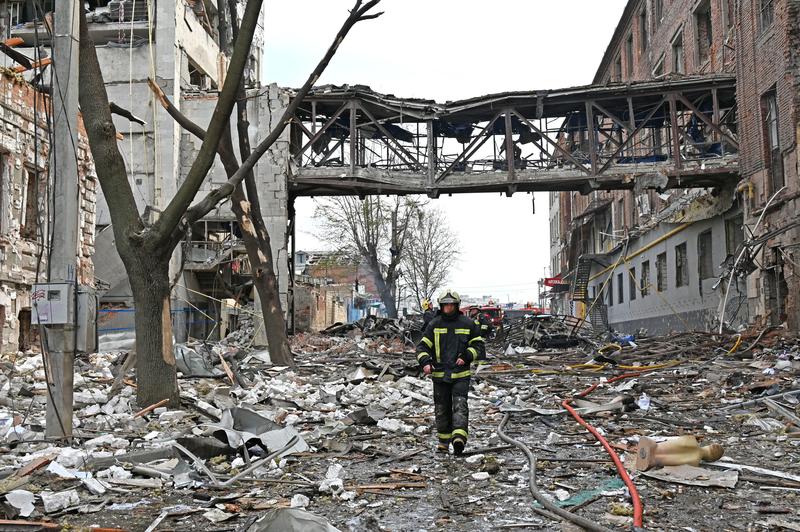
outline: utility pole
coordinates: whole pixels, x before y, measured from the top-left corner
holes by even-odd
[[[83,2],[55,1],[54,32],[52,41],[53,67],[51,71],[54,125],[53,140],[51,147],[51,177],[54,181],[54,197],[53,242],[48,270],[48,283],[43,299],[50,305],[44,321],[42,311],[38,312],[38,323],[49,322],[46,328],[47,350],[48,387],[46,417],[46,437],[51,438],[72,438],[74,362],[78,323],[78,257],[79,235],[79,180],[77,164],[78,129],[78,81],[79,19]],[[58,307],[61,318],[56,318],[56,307]]]

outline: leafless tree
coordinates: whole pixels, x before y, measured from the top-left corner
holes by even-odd
[[[364,200],[353,197],[336,197],[318,201],[316,208],[315,217],[320,223],[319,237],[327,243],[335,245],[339,251],[364,261],[373,275],[379,295],[384,304],[388,316],[397,318],[396,290],[402,261],[404,257],[412,223],[422,205],[419,199],[408,197],[398,197],[388,198],[377,196],[367,196]]]
[[[245,230],[247,253],[264,254],[252,265],[265,278],[263,304],[268,307],[264,314],[265,320],[270,321],[273,333],[280,330],[279,342],[286,342],[285,333],[267,232],[259,213],[254,213],[255,186],[252,171],[256,163],[281,135],[284,128],[307,92],[318,79],[347,33],[357,21],[375,18],[381,13],[367,13],[381,0],[371,0],[364,4],[358,0],[328,51],[288,107],[278,125],[258,146],[251,150],[240,142],[241,164],[237,164],[230,136],[230,115],[241,93],[243,74],[263,0],[248,0],[240,22],[227,73],[211,119],[206,129],[185,120],[181,125],[204,140],[187,175],[174,196],[152,224],[138,212],[125,164],[118,147],[104,80],[85,18],[81,19],[80,52],[80,101],[84,122],[102,190],[109,207],[117,248],[129,278],[136,308],[135,327],[137,342],[137,402],[145,407],[166,398],[173,407],[179,404],[179,396],[171,334],[169,264],[174,249],[194,222],[206,215],[219,203],[231,195],[240,223]],[[196,196],[218,152],[226,153],[221,158],[230,179],[196,203]],[[247,196],[241,188],[244,180]],[[288,347],[283,352],[289,356]]]
[[[404,261],[404,279],[419,304],[425,299],[432,299],[435,292],[445,285],[454,266],[458,260],[460,246],[457,237],[449,225],[446,217],[441,210],[434,208],[420,209],[412,223]]]

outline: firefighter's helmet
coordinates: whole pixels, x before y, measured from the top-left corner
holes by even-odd
[[[432,305],[430,300],[428,299],[424,299],[421,304],[423,311],[427,311],[427,310],[431,309]]]
[[[439,294],[438,302],[440,306],[446,304],[453,304],[460,305],[461,301],[459,294],[454,290],[450,288],[446,288]]]

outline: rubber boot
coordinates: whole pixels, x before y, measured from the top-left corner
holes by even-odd
[[[466,443],[461,437],[455,437],[452,442],[455,456],[460,456],[463,452]]]

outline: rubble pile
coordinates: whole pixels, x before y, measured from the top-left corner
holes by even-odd
[[[390,338],[398,338],[413,342],[415,337],[420,337],[422,330],[422,321],[420,317],[410,318],[383,318],[370,315],[357,321],[343,324],[338,322],[320,332],[325,335],[342,336],[348,335],[355,336]]]
[[[262,326],[260,318],[257,323],[254,319],[256,312],[254,306],[250,304],[239,309],[238,318],[238,327],[227,335],[221,342],[222,344],[240,347],[248,347],[252,345],[257,326]]]
[[[752,530],[790,528],[797,522],[795,494],[800,487],[800,378],[800,341],[777,330],[732,336],[691,333],[557,349],[520,345],[515,349],[491,348],[488,363],[477,367],[470,393],[470,438],[465,457],[434,455],[432,384],[418,373],[414,350],[397,337],[304,335],[292,338],[296,367],[273,367],[267,353],[221,343],[176,345],[176,360],[182,360],[181,405],[139,409],[135,403],[135,380],[122,374],[126,353],[98,353],[76,361],[74,443],[68,446],[46,441],[43,434],[46,387],[40,354],[5,355],[0,366],[0,517],[74,527],[96,524],[128,530],[420,530],[446,526],[472,530],[532,527],[558,530],[561,525],[542,515],[528,494],[530,467],[522,452],[500,439],[499,423],[508,417],[503,433],[528,447],[536,456],[536,485],[549,501],[607,527],[630,527],[633,511],[629,495],[601,446],[561,406],[565,399],[612,444],[631,473],[645,507],[645,526],[663,529],[722,529],[733,523]],[[589,385],[597,385],[590,396],[579,396]]]

